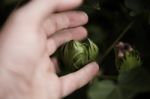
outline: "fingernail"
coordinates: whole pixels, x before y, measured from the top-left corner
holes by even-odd
[[[96,76],[99,72],[99,65],[95,62],[93,62],[88,65],[91,65],[92,71],[95,75]]]
[[[88,15],[84,12],[81,11],[80,13],[81,13],[80,19],[86,23],[88,22]]]

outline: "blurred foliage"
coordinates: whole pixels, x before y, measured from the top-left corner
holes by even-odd
[[[88,14],[89,18],[89,23],[85,26],[88,30],[89,34],[89,38],[93,40],[98,46],[100,50],[99,58],[98,62],[100,65],[101,71],[98,77],[91,83],[64,99],[139,99],[147,97],[149,99],[150,97],[150,61],[149,63],[150,55],[149,39],[150,29],[150,0],[85,0],[84,4],[78,10],[83,10]],[[113,49],[118,41],[128,42],[132,47],[138,51],[142,61],[142,65],[124,72],[118,72],[115,61],[115,54]],[[2,26],[5,21],[9,15],[17,6],[29,0],[1,0],[0,7],[0,25]]]

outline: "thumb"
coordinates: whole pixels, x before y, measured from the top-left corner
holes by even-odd
[[[80,88],[85,85],[97,75],[99,71],[99,67],[97,63],[93,62],[94,63],[91,63],[85,66],[81,69],[78,71],[67,75],[60,78],[62,83],[62,96],[64,97],[68,95],[74,91]]]

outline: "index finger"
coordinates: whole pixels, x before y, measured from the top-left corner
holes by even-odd
[[[32,22],[35,21],[39,22],[44,19],[48,17],[51,13],[58,11],[60,11],[69,10],[74,8],[78,6],[82,3],[82,0],[32,0],[24,6],[17,11],[21,14],[23,14],[23,15],[25,19],[27,18],[31,20]]]

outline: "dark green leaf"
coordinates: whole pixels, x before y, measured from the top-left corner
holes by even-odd
[[[115,88],[115,86],[113,82],[109,80],[106,80],[100,81],[97,80],[95,81],[94,82],[89,89],[88,94],[89,98],[92,99],[107,99],[107,98],[112,92]],[[116,99],[115,96],[114,98],[110,98],[112,99]]]
[[[132,70],[127,72],[123,72],[119,74],[119,79],[118,77],[119,85],[117,85],[121,88],[123,95],[124,99],[131,99],[136,95],[139,93],[141,93],[145,92],[150,91],[150,75],[148,71],[141,67],[137,67],[139,68],[136,68]]]

